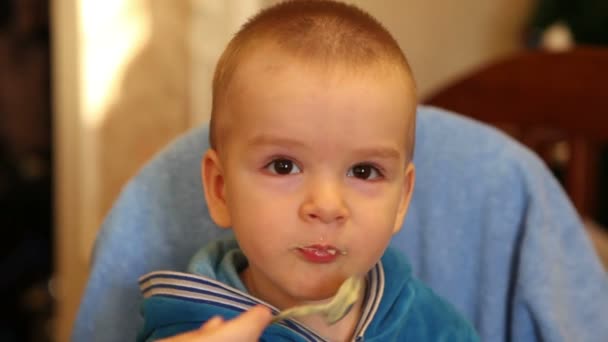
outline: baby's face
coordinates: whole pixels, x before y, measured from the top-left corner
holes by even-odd
[[[331,296],[346,277],[353,274],[364,274],[379,260],[391,237],[400,227],[408,206],[414,179],[413,165],[406,159],[406,131],[412,120],[415,101],[412,89],[398,75],[380,72],[319,74],[320,69],[282,58],[255,55],[238,69],[227,97],[228,135],[215,159],[219,176],[204,184],[221,195],[227,218],[224,222],[232,227],[240,244],[250,263],[245,280],[253,293],[279,307],[286,307],[306,301],[320,300]],[[205,167],[215,167],[209,161]]]

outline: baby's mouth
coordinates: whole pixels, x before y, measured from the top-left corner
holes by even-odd
[[[346,251],[330,245],[326,245],[314,244],[315,245],[302,246],[298,246],[293,248],[294,251],[298,252],[299,255],[309,262],[317,264],[322,264],[331,263],[335,261],[339,256],[343,256],[348,255]]]
[[[329,255],[333,256],[338,255],[347,255],[347,252],[336,247],[329,245],[320,245],[316,244],[312,245],[300,247],[296,247],[296,249],[309,253],[313,253],[318,256],[324,256]]]

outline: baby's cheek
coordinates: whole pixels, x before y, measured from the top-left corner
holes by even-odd
[[[380,239],[376,236],[369,235],[359,241],[358,241],[356,248],[352,251],[358,255],[356,257],[358,261],[357,264],[360,269],[359,271],[365,272],[375,265],[380,258],[381,258],[388,243],[387,239]]]

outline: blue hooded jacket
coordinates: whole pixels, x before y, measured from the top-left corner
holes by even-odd
[[[235,239],[228,239],[214,242],[202,249],[193,259],[189,270],[197,274],[164,271],[151,273],[140,278],[140,285],[144,298],[143,306],[144,326],[138,337],[139,342],[171,336],[198,328],[203,323],[217,315],[229,319],[258,304],[268,305],[276,315],[278,309],[248,294],[238,274],[248,264]],[[405,257],[389,247],[381,259],[366,276],[366,288],[362,314],[354,333],[355,341],[478,341],[478,337],[469,323],[449,304],[413,276]],[[261,341],[326,341],[321,336],[293,319],[269,325],[261,337]]]

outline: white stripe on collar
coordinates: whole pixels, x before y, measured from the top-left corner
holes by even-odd
[[[362,340],[365,333],[372,321],[377,311],[383,296],[384,291],[385,279],[383,266],[380,260],[368,273],[366,279],[367,284],[363,308],[361,317],[356,327],[354,337],[355,335],[356,340]]]
[[[191,302],[196,302],[228,308],[237,311],[245,311],[257,304],[261,304],[270,308],[275,315],[280,311],[272,305],[239,290],[231,287],[216,280],[202,276],[180,272],[168,271],[157,271],[145,275],[139,278],[140,289],[145,299],[155,296],[159,296],[170,297]],[[306,341],[317,342],[325,342],[327,341],[310,329],[304,326],[296,321],[288,319],[279,323],[286,328],[299,335]]]

